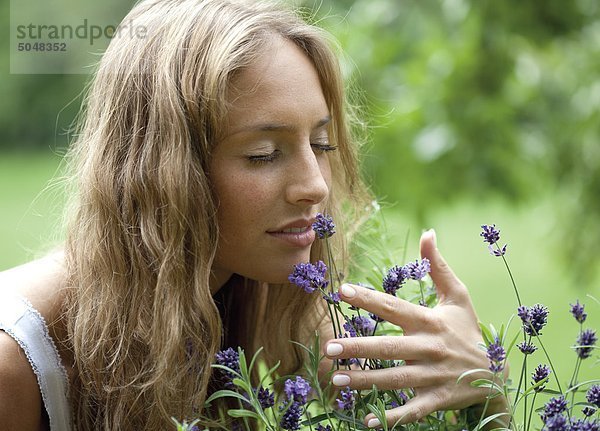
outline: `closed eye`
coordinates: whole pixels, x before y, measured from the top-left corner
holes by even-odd
[[[325,142],[319,143],[315,143],[311,144],[311,146],[316,153],[321,154],[323,153],[337,150],[338,147],[330,144],[326,141]]]
[[[276,150],[272,152],[267,154],[253,155],[247,156],[247,158],[251,163],[256,164],[260,164],[272,162],[281,154],[280,150]]]

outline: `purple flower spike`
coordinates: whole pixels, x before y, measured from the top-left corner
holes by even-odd
[[[600,431],[600,424],[597,420],[591,421],[588,420],[571,418],[571,425],[568,431]]]
[[[547,420],[543,429],[546,431],[569,431],[570,427],[569,428],[569,423],[567,419],[564,415],[556,415],[547,419]]]
[[[500,238],[500,232],[499,230],[495,228],[495,224],[491,225],[481,225],[482,231],[480,234],[481,238],[482,236],[485,242],[491,245],[495,244]]]
[[[330,425],[326,425],[325,428],[323,425],[319,424],[316,428],[316,431],[333,431]]]
[[[284,386],[284,391],[287,397],[295,402],[303,404],[307,403],[307,397],[311,390],[310,384],[300,376],[296,376],[296,380],[286,379]]]
[[[586,394],[586,398],[588,402],[598,408],[600,408],[600,385],[592,385]]]
[[[532,375],[533,384],[536,384],[548,378],[551,372],[547,365],[538,365]],[[542,384],[534,389],[535,392],[541,392],[545,388],[545,384]]]
[[[526,355],[529,355],[534,353],[537,349],[537,348],[534,344],[523,341],[524,342],[519,343],[517,346],[522,353]]]
[[[344,329],[349,333],[350,337],[365,336],[371,336],[375,327],[374,322],[369,317],[363,316],[353,316],[351,319],[343,324]]]
[[[423,258],[420,262],[417,260],[414,262],[410,262],[404,266],[410,278],[414,280],[422,280],[430,271],[430,263],[427,258]]]
[[[355,401],[354,392],[348,387],[340,392],[340,399],[336,399],[337,404],[339,409],[349,411],[353,409]]]
[[[586,417],[588,417],[593,415],[596,413],[596,409],[590,407],[586,407],[582,409],[582,414]]]
[[[584,305],[579,303],[579,300],[577,300],[576,304],[570,304],[571,308],[570,311],[573,316],[576,320],[577,322],[582,323],[586,320],[587,316],[587,315],[584,310]]]
[[[566,411],[568,404],[564,397],[560,396],[561,397],[552,398],[545,404],[542,417],[545,423],[548,418],[560,414]]]
[[[490,362],[489,370],[495,373],[501,372],[504,368],[504,361],[506,357],[506,353],[505,350],[497,338],[496,341],[488,346],[487,351],[487,356]]]
[[[497,257],[501,257],[505,255],[507,250],[507,245],[506,243],[503,247],[499,248],[495,248],[491,245],[488,246],[488,248],[490,252],[490,254]]]
[[[396,295],[396,291],[404,284],[409,277],[409,273],[404,267],[395,266],[390,269],[386,275],[383,280],[383,288],[385,292],[391,295]]]
[[[577,339],[577,346],[575,349],[579,358],[585,359],[591,356],[595,344],[598,340],[595,331],[591,329],[583,330]]]
[[[319,212],[316,216],[315,222],[311,225],[316,234],[320,239],[330,238],[335,232],[335,225],[331,216],[325,215]]]
[[[263,409],[266,409],[271,407],[275,404],[274,399],[274,394],[272,393],[267,389],[261,386],[258,390],[257,393],[257,397],[260,404]]]
[[[324,299],[330,304],[339,304],[340,300],[340,296],[338,292],[331,292],[324,295],[323,294],[323,299]]]
[[[523,324],[523,328],[526,333],[533,336],[541,334],[541,330],[547,323],[548,309],[544,306],[540,304],[536,304],[532,307],[522,306],[518,307],[517,314],[521,319]]]
[[[325,289],[329,282],[325,279],[327,267],[322,261],[318,261],[316,264],[306,263],[300,263],[294,266],[294,271],[289,275],[288,279],[291,283],[296,285],[304,290],[308,293],[312,293],[318,289]]]
[[[300,420],[302,413],[302,405],[297,402],[293,402],[285,412],[281,418],[280,425],[283,430],[295,431],[300,429]]]
[[[228,349],[220,351],[215,354],[215,359],[217,364],[227,367],[240,374],[239,355],[237,351],[230,347]],[[219,371],[224,380],[224,386],[231,389],[233,385],[232,381],[237,376],[232,372],[221,369]]]

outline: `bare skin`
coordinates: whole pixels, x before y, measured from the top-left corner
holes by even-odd
[[[0,330],[0,421],[3,430],[33,431],[48,430],[49,426],[43,412],[43,405],[36,377],[23,351],[15,341],[4,332]],[[64,325],[60,318],[60,309],[64,296],[64,270],[61,252],[5,271],[0,273],[0,287],[6,291],[27,298],[33,306],[44,318],[48,326],[50,334],[56,342],[63,364],[70,374],[72,371],[72,356],[64,344],[59,341],[64,339],[65,331]]]

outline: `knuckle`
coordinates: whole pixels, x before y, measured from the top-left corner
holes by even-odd
[[[397,370],[395,370],[390,377],[389,382],[392,389],[401,389],[405,387],[406,383],[406,375],[403,371]]]
[[[388,338],[381,341],[380,343],[381,355],[383,359],[394,359],[397,355],[397,345],[396,341],[392,338]]]
[[[415,422],[423,418],[429,413],[425,407],[421,405],[415,405],[406,416],[410,419],[407,421],[411,422]]]
[[[449,353],[448,348],[442,341],[436,341],[429,344],[429,354],[431,358],[438,361],[447,358]]]
[[[382,310],[384,315],[390,315],[396,312],[397,307],[396,298],[390,295],[385,295],[382,302],[381,303]]]

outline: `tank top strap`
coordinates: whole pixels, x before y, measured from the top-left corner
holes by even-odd
[[[36,376],[43,402],[49,418],[51,431],[71,431],[71,421],[70,408],[68,400],[68,377],[57,350],[56,346],[49,333],[45,320],[26,298],[4,294],[0,293],[0,328],[15,340],[23,350]]]

